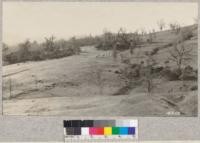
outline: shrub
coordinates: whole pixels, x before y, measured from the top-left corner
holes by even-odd
[[[197,74],[193,69],[191,66],[186,66],[183,70],[181,76],[180,74],[180,79],[183,80],[197,80]]]
[[[199,86],[195,85],[191,87],[190,90],[193,91],[197,90],[199,88],[197,87]]]
[[[22,61],[19,60],[19,58],[18,54],[19,56],[18,52],[13,52],[11,53],[7,55],[6,54],[7,63],[10,64],[14,64]]]
[[[19,48],[18,52],[19,56],[20,59],[18,59],[22,62],[26,62],[25,61],[31,60],[31,54],[30,50],[31,46],[31,42],[28,40],[27,39],[24,43],[20,43],[18,46]]]
[[[104,34],[99,38],[97,43],[95,47],[99,50],[112,50],[116,44],[117,42],[118,44],[116,50],[121,51],[125,50],[130,49],[130,53],[133,54],[133,50],[140,44],[142,40],[140,35],[139,35],[137,31],[133,33],[127,33],[124,29],[120,28],[117,34],[115,33],[108,32],[104,32]]]
[[[140,70],[141,66],[137,64],[129,64],[131,63],[127,64],[124,68],[121,68],[119,72],[119,76],[125,84],[126,87],[130,87],[138,82],[138,80],[140,77]]]
[[[170,23],[169,26],[173,33],[178,34],[179,34],[179,33],[181,29],[180,23],[179,25],[177,22],[173,22],[175,23]]]
[[[4,65],[7,64],[11,64],[29,61],[38,61],[48,59],[60,58],[77,54],[79,54],[81,50],[80,49],[80,41],[75,38],[72,38],[67,41],[65,40],[55,40],[55,38],[53,36],[49,38],[45,38],[45,42],[38,44],[36,41],[32,42],[31,42],[28,40],[22,43],[18,44],[17,48],[16,46],[17,51],[12,52],[8,53],[8,48],[5,47],[4,50],[3,61]]]
[[[121,62],[125,64],[130,64],[130,59],[122,54],[120,54]]]
[[[113,33],[106,31],[105,31],[103,35],[101,36],[101,40],[100,38],[96,46],[95,47],[100,50],[109,50],[113,48],[113,44],[115,39],[115,35]]]
[[[32,51],[31,54],[31,58],[33,61],[37,61],[44,60],[44,57],[43,57],[41,52],[39,51]]]
[[[153,69],[153,73],[160,74],[164,69],[164,67],[160,66],[158,67],[154,67]]]
[[[159,49],[158,47],[154,48],[150,53],[152,55],[154,55],[158,53]]]
[[[170,81],[174,81],[179,80],[180,72],[182,72],[178,69],[171,70],[169,67],[165,67],[162,71],[161,74],[164,78]]]

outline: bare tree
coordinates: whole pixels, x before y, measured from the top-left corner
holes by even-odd
[[[107,30],[104,30],[103,36],[102,39],[102,45],[104,50],[108,50],[112,47],[115,40],[115,38],[114,34]]]
[[[183,42],[179,44],[177,42],[175,43],[174,44],[172,50],[169,50],[169,60],[175,62],[179,70],[181,70],[183,65],[184,64],[192,59],[192,54],[191,56],[192,48],[186,47],[184,43],[185,42]]]
[[[155,59],[154,59],[153,55],[152,55],[148,52],[144,55],[146,55],[146,64],[145,68],[144,65],[142,69],[141,67],[142,73],[141,72],[142,78],[142,80],[146,87],[148,95],[151,95],[153,90],[155,86],[153,79],[154,78],[153,67],[157,64]]]
[[[76,55],[80,54],[81,50],[80,47],[81,47],[79,43],[78,42],[77,38],[75,36],[71,37],[68,41],[71,45],[71,46],[73,49],[74,50],[74,54],[76,54]],[[91,35],[90,34],[90,36],[91,36]],[[63,45],[63,47],[64,47],[64,46]],[[64,50],[64,49],[63,48],[63,50]]]
[[[162,19],[158,21],[157,24],[159,28],[161,31],[165,28],[166,24],[164,20]]]
[[[55,49],[54,46],[55,48],[54,43],[55,38],[56,37],[52,36],[48,38],[45,38],[45,48],[49,51],[53,51]]]
[[[135,31],[129,39],[130,39],[129,42],[129,46],[130,54],[133,55],[134,51],[134,50],[141,42],[140,35],[139,37],[138,31]]]
[[[120,28],[117,35],[117,40],[123,44],[128,45],[130,45],[130,42],[129,35],[124,28]]]
[[[169,26],[173,33],[174,31],[175,34],[179,34],[179,33],[181,29],[180,23],[179,25],[177,22],[173,22],[175,23],[170,23]]]
[[[44,50],[44,54],[46,57],[47,58],[53,58],[55,55],[55,38],[56,37],[52,36],[48,38],[45,38],[44,48],[45,46]]]
[[[129,49],[131,55],[132,55],[134,50],[137,46],[138,45],[140,44],[141,40],[140,36],[139,35],[137,30],[133,33],[127,33],[125,29],[121,28],[120,28],[117,35],[117,40],[119,43],[119,50],[120,48],[123,49],[121,48],[125,49]]]
[[[130,44],[129,48],[130,50],[130,54],[133,55],[133,51],[136,46],[136,42],[134,40],[130,40]]]
[[[115,61],[117,60],[118,52],[117,50],[119,45],[119,42],[118,42],[114,44],[113,47],[112,54],[114,62]]]

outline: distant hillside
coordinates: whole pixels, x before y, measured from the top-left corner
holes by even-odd
[[[64,56],[63,58],[49,59],[38,61],[27,61],[10,65],[3,66],[3,106],[5,115],[54,115],[81,116],[174,116],[197,116],[198,110],[198,91],[197,77],[198,70],[197,61],[198,57],[197,32],[197,25],[187,26],[182,28],[183,34],[176,34],[170,30],[153,33],[154,35],[153,39],[149,39],[149,34],[135,36],[140,40],[133,49],[132,54],[129,45],[129,40],[123,38],[129,38],[135,34],[124,34],[115,41],[110,43],[113,34],[110,33],[101,37],[91,38],[82,43],[95,46],[88,46],[80,47],[80,53],[69,56]],[[187,63],[182,64],[180,69],[176,60],[169,60],[175,55],[170,55],[170,50],[177,54],[177,47],[188,51]],[[96,43],[106,47],[95,48]],[[120,47],[113,48],[117,41]]]

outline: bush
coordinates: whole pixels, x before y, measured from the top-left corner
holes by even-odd
[[[190,90],[193,91],[197,90],[199,88],[197,87],[199,86],[195,85],[191,87]]]
[[[194,69],[190,66],[186,66],[183,70],[178,69],[170,70],[170,68],[169,67],[165,67],[162,72],[162,76],[168,80],[170,81],[181,80],[197,80],[197,74]]]
[[[180,32],[181,28],[180,24],[179,24],[175,22],[176,23],[170,23],[169,26],[173,33],[178,34]]]
[[[7,64],[11,64],[29,61],[38,61],[48,59],[60,58],[69,56],[73,55],[78,54],[81,52],[80,47],[80,41],[75,38],[72,38],[67,41],[65,40],[54,40],[55,38],[53,37],[49,37],[51,38],[46,38],[46,41],[40,44],[39,44],[35,41],[36,42],[31,42],[28,40],[23,43],[18,44],[17,48],[16,46],[17,51],[13,52],[6,52],[9,51],[5,48],[3,57],[3,61],[4,65]]]
[[[14,64],[22,61],[19,60],[19,58],[18,54],[19,56],[18,52],[13,52],[11,53],[7,55],[6,54],[6,58],[7,62],[6,60],[7,64]]]
[[[164,67],[160,66],[158,67],[154,67],[153,69],[153,73],[160,74],[164,69]]]
[[[32,51],[31,54],[31,58],[33,61],[37,61],[44,60],[44,58],[40,51]]]
[[[100,38],[96,46],[95,47],[100,50],[111,50],[113,48],[113,44],[115,39],[115,35],[112,33],[107,31],[105,32],[104,33],[101,38],[101,40]]]
[[[183,69],[182,73],[179,78],[182,80],[197,80],[197,76],[198,78],[197,74],[191,66],[187,66]]]
[[[108,32],[104,32],[104,34],[100,37],[98,37],[98,39],[95,45],[96,45],[95,47],[99,50],[112,50],[114,46],[118,43],[117,49],[115,50],[121,51],[129,49],[131,53],[133,52],[132,50],[142,42],[141,36],[136,32],[134,33],[127,33],[124,29],[120,28],[117,34],[115,33]],[[130,49],[131,47],[133,49]],[[132,46],[131,44],[132,42]]]
[[[179,80],[180,72],[182,72],[178,69],[172,70],[174,71],[170,70],[170,68],[169,67],[165,67],[162,71],[161,73],[164,78],[170,81],[174,81]]]
[[[158,53],[159,49],[158,47],[154,48],[150,53],[152,55],[154,55]]]
[[[135,84],[140,77],[140,66],[138,65],[134,65],[136,66],[129,64],[127,66],[119,70],[121,71],[118,72],[120,78],[121,78],[123,82],[124,80],[125,86],[127,86],[129,87]]]

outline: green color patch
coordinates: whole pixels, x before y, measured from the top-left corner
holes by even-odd
[[[112,127],[112,135],[119,135],[119,127]]]

